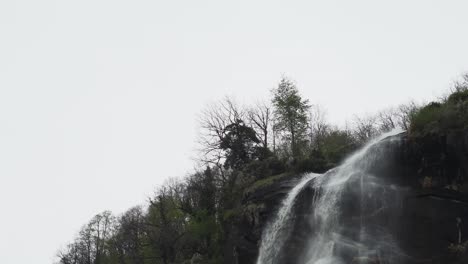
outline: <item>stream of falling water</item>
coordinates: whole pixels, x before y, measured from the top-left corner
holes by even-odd
[[[308,173],[300,181],[288,194],[284,200],[275,218],[275,220],[268,225],[263,233],[259,256],[257,262],[258,264],[269,263],[273,263],[277,257],[280,250],[289,234],[290,228],[290,221],[292,217],[291,211],[297,196],[304,187],[314,178],[321,174]]]
[[[386,253],[395,255],[398,248],[391,235],[383,229],[375,232],[374,227],[367,224],[364,215],[368,208],[373,208],[371,214],[376,214],[388,206],[388,200],[396,198],[395,194],[387,189],[391,188],[378,183],[375,176],[368,172],[370,167],[385,158],[386,150],[383,141],[387,143],[396,140],[394,136],[404,132],[401,130],[394,130],[378,137],[371,141],[344,161],[340,166],[329,171],[322,175],[316,174],[308,174],[292,189],[283,202],[274,220],[267,225],[263,233],[257,264],[272,264],[278,262],[278,255],[289,235],[293,220],[292,211],[297,196],[312,179],[316,178],[313,182],[315,193],[313,204],[313,212],[310,216],[310,221],[314,231],[308,235],[309,240],[305,246],[305,251],[297,264],[337,264],[348,263],[344,259],[348,260],[352,259],[352,263],[366,263],[375,259],[385,258],[388,263],[399,263],[390,259]],[[357,203],[360,207],[355,225],[344,222],[340,204],[344,202],[343,194],[352,182],[352,190],[357,193]],[[371,206],[366,205],[368,199],[377,201]]]

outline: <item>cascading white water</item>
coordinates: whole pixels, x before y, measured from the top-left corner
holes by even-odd
[[[311,221],[315,228],[315,232],[311,236],[303,262],[309,264],[335,264],[344,263],[340,256],[346,251],[355,255],[355,263],[370,261],[365,259],[374,258],[376,254],[381,254],[380,246],[387,251],[395,251],[396,245],[392,244],[392,239],[387,232],[381,232],[379,238],[367,233],[364,215],[367,200],[379,200],[377,208],[373,213],[386,207],[386,201],[383,193],[372,196],[377,191],[387,190],[376,183],[376,177],[368,172],[371,166],[385,158],[385,149],[381,145],[381,140],[402,133],[402,130],[395,130],[384,134],[368,143],[360,150],[351,156],[340,166],[326,173],[315,182],[318,197],[313,205],[314,213],[311,217]],[[359,204],[359,212],[354,213],[356,219],[355,224],[342,222],[342,209],[339,205],[343,202],[343,192],[352,184],[353,192],[359,192],[354,196],[359,199],[353,203]],[[379,243],[385,239],[385,244]]]
[[[272,263],[276,258],[280,248],[282,247],[288,235],[290,226],[291,214],[292,209],[297,196],[300,192],[311,180],[320,174],[308,173],[300,181],[288,194],[282,203],[273,222],[269,223],[263,233],[257,264]]]
[[[282,204],[274,221],[264,230],[257,264],[272,264],[278,261],[278,255],[289,234],[288,228],[292,225],[292,218],[290,214],[296,197],[312,178],[317,178],[314,182],[315,196],[313,202],[313,212],[310,216],[310,220],[313,231],[309,236],[309,240],[304,253],[297,264],[341,264],[352,259],[353,263],[367,263],[372,258],[385,259],[389,263],[397,263],[384,254],[397,255],[398,247],[390,233],[383,227],[377,227],[370,219],[385,209],[391,207],[389,200],[397,201],[398,197],[392,190],[393,186],[387,186],[381,183],[380,179],[369,172],[370,167],[384,158],[385,150],[381,143],[383,139],[402,133],[402,130],[394,130],[380,136],[370,142],[343,162],[340,166],[329,171],[322,175],[314,174],[305,176],[291,191]],[[342,211],[341,204],[347,202],[343,197],[343,193],[351,193],[356,200],[351,202],[355,204],[356,210],[348,220],[342,220],[346,217]]]

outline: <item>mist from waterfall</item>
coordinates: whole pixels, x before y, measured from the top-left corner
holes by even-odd
[[[385,183],[385,179],[374,174],[377,167],[384,163],[393,143],[398,141],[400,137],[393,137],[403,132],[402,130],[394,130],[378,137],[371,141],[344,161],[341,165],[321,175],[315,174],[308,174],[292,189],[283,202],[276,216],[271,223],[267,225],[263,233],[257,264],[270,264],[279,263],[279,255],[290,234],[289,230],[294,224],[294,218],[291,214],[299,193],[309,184],[314,190],[314,197],[310,204],[312,208],[309,218],[310,230],[301,256],[290,256],[297,259],[296,264],[330,264],[353,263],[399,263],[399,257],[403,256],[392,233],[398,218],[399,192],[399,187]]]

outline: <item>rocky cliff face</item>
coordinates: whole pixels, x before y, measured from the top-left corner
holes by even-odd
[[[299,175],[285,175],[278,178],[251,190],[246,191],[245,194],[242,207],[232,219],[232,225],[228,227],[227,236],[227,244],[224,251],[224,263],[229,264],[255,263],[258,253],[262,231],[266,224],[274,215],[278,206],[289,191],[298,182]]]
[[[468,131],[453,131],[443,135],[428,135],[423,137],[407,138],[403,148],[403,159],[399,161],[402,173],[406,179],[403,183],[410,188],[402,204],[402,222],[399,234],[402,248],[412,257],[408,263],[466,263],[468,257]]]
[[[404,135],[400,144],[396,146],[391,155],[376,168],[374,173],[383,179],[387,185],[399,190],[397,210],[369,215],[368,221],[378,223],[393,220],[392,229],[393,237],[399,246],[401,263],[467,263],[468,257],[468,131],[454,131],[444,135],[431,135],[415,137]],[[227,232],[225,252],[225,263],[255,263],[259,248],[262,231],[266,224],[274,215],[281,201],[298,180],[299,176],[286,175],[270,183],[246,192],[242,207],[233,218]],[[307,235],[315,229],[307,219],[313,209],[311,201],[315,191],[310,185],[299,196],[294,209],[295,220],[292,233],[280,256],[282,264],[296,263],[300,254],[307,245]],[[353,216],[355,212],[354,194],[350,190],[346,204],[341,205],[350,222],[354,220]],[[350,256],[348,261],[355,263],[385,263],[385,259],[368,257]]]

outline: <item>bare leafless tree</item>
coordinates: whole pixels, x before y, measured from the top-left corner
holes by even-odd
[[[270,105],[264,102],[257,102],[253,107],[249,108],[247,113],[249,124],[256,132],[260,140],[263,147],[268,149],[269,143],[269,135],[272,128],[271,124],[272,114],[272,109]]]
[[[73,243],[69,244],[67,248],[58,253],[59,263],[66,264],[100,264],[103,258],[108,252],[107,241],[114,233],[116,225],[115,217],[108,211],[106,211],[93,217],[90,222],[81,229],[77,237]]]
[[[356,118],[354,120],[355,134],[358,140],[366,140],[370,137],[372,137],[380,133],[387,132],[391,130],[396,128],[400,128],[404,130],[409,130],[410,125],[412,116],[417,110],[418,108],[417,104],[413,101],[407,102],[409,103],[399,105],[398,107],[394,107],[385,109],[379,112],[373,116],[367,116],[363,118],[354,117]]]
[[[398,118],[396,110],[393,108],[388,108],[386,109],[381,111],[376,115],[377,127],[378,131],[381,132],[387,132],[392,130],[398,127]]]
[[[456,92],[468,90],[468,73],[464,73],[459,80],[455,81],[453,87],[452,85],[451,93]]]
[[[245,111],[236,104],[234,100],[226,96],[223,100],[210,104],[202,111],[198,119],[200,131],[200,135],[198,139],[199,151],[200,155],[197,159],[203,163],[213,165],[220,168],[222,163],[225,158],[225,153],[220,147],[220,142],[226,133],[225,128],[229,125],[236,122],[238,120],[243,120],[246,115]]]
[[[412,116],[415,114],[419,107],[414,101],[407,102],[409,103],[399,105],[397,109],[396,114],[398,116],[398,120],[397,122],[399,127],[407,131],[409,130]]]
[[[316,149],[320,148],[323,140],[326,135],[330,129],[330,125],[328,123],[326,119],[326,112],[321,106],[317,105],[313,105],[310,109],[309,114],[309,138],[311,147]]]
[[[127,263],[144,264],[144,244],[146,243],[144,239],[146,233],[145,226],[145,214],[143,210],[139,205],[128,210],[119,217],[117,221],[117,231],[108,241],[109,246],[119,261],[118,263]]]
[[[377,124],[377,120],[375,116],[370,115],[362,117],[356,116],[355,116],[353,120],[353,128],[354,126],[353,132],[354,136],[358,142],[363,143],[376,136],[379,132],[379,130]]]

